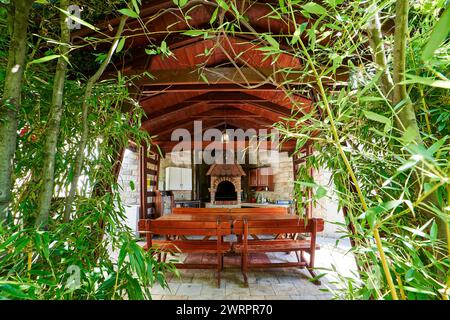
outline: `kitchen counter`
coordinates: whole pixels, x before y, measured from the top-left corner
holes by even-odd
[[[267,208],[274,207],[282,207],[289,208],[292,206],[289,204],[282,204],[264,203],[254,203],[242,202],[241,205],[241,207],[249,207],[260,208],[269,207]]]
[[[280,207],[289,208],[292,206],[289,204],[282,204],[262,203],[255,203],[243,202],[242,201],[240,205],[235,204],[231,205],[210,205],[212,204],[208,202],[204,204],[206,208],[257,208],[261,208]]]

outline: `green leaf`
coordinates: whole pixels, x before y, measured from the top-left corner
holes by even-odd
[[[327,10],[322,6],[318,4],[313,2],[310,2],[306,4],[301,7],[307,12],[311,14],[322,15],[323,15],[327,14]]]
[[[38,64],[46,62],[59,58],[62,55],[51,55],[47,56],[31,61],[28,63],[29,65],[34,64]]]
[[[327,190],[324,187],[320,186],[319,186],[316,191],[316,198],[319,199],[323,197],[327,194]]]
[[[206,33],[202,30],[189,30],[181,34],[189,36],[194,37],[203,35]]]
[[[288,12],[288,11],[285,5],[285,1],[283,0],[279,0],[279,4],[281,11],[283,14],[287,14]]]
[[[397,171],[401,172],[411,168],[415,166],[416,165],[418,161],[416,160],[409,160],[407,161],[398,168]]]
[[[388,132],[391,129],[392,125],[391,120],[388,118],[384,116],[370,111],[366,111],[364,110],[363,112],[367,119],[378,122],[383,123],[385,124],[384,131],[384,132]]]
[[[137,18],[140,16],[137,13],[132,10],[127,8],[122,8],[124,9],[117,10],[124,15],[125,15],[132,18]]]
[[[430,239],[433,243],[434,242],[437,240],[438,232],[438,226],[436,222],[434,221],[433,221],[430,231]]]
[[[448,6],[434,27],[429,39],[423,50],[422,55],[422,60],[427,61],[433,57],[434,53],[445,40],[450,30],[450,6]]]
[[[264,37],[267,42],[274,48],[277,50],[279,50],[279,44],[272,36],[268,34],[264,34]]]
[[[219,6],[223,8],[223,9],[227,11],[229,10],[229,6],[228,5],[225,1],[221,0],[216,0]]]
[[[407,286],[402,287],[407,291],[409,291],[413,292],[426,294],[435,296],[437,294],[432,291],[424,289],[413,287]]]
[[[216,8],[213,13],[210,19],[210,24],[213,24],[217,18],[218,14],[218,12],[219,8]]]
[[[116,49],[116,53],[120,52],[123,49],[126,39],[125,37],[122,37],[120,40]]]
[[[444,137],[433,144],[428,150],[430,153],[432,155],[438,151],[444,144],[446,140],[446,137]]]
[[[139,14],[140,12],[140,10],[138,4],[136,0],[132,0],[132,2],[135,12]]]
[[[433,78],[426,78],[408,74],[405,75],[408,79],[400,83],[403,84],[414,84],[416,83],[439,88],[450,89],[450,81],[448,80],[437,80]]]
[[[415,128],[411,125],[407,127],[402,136],[401,139],[400,139],[403,144],[403,145],[407,145],[413,141],[414,141],[417,136],[417,132]]]
[[[167,52],[167,45],[166,41],[163,40],[161,43],[161,47],[160,48],[162,53],[167,54],[168,50]]]
[[[292,45],[296,43],[297,43],[300,38],[301,35],[306,28],[307,26],[307,22],[305,22],[296,28],[296,29],[293,35],[291,42]]]
[[[366,215],[366,219],[369,225],[370,229],[374,229],[375,225],[376,225],[377,217],[377,211],[375,210],[370,210],[373,208],[371,208],[367,211]]]
[[[188,0],[173,0],[173,3],[180,7],[184,7],[188,2]]]

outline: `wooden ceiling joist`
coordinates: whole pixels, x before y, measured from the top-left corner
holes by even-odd
[[[281,120],[291,123],[291,117],[299,117],[313,110],[311,99],[295,93],[315,87],[316,79],[303,70],[303,62],[292,51],[287,40],[279,40],[279,46],[286,51],[272,58],[260,48],[267,46],[267,41],[263,37],[237,32],[233,35],[218,34],[213,37],[191,36],[183,33],[187,30],[207,28],[218,3],[191,0],[182,10],[169,0],[143,0],[139,19],[128,19],[124,34],[126,39],[123,50],[126,54],[122,61],[121,74],[130,77],[133,86],[139,93],[139,102],[148,117],[142,121],[142,129],[157,137],[156,143],[166,152],[178,142],[169,141],[174,129],[185,128],[192,134],[194,130],[194,121],[202,120],[202,132],[211,128],[222,130],[229,127],[240,128],[244,130],[267,128]],[[315,22],[313,18],[305,18],[300,13],[277,20],[270,17],[271,3],[278,5],[278,0],[254,1],[236,0],[236,5],[246,18],[242,29],[269,32],[275,35],[289,35],[295,33],[295,26],[305,22],[309,25]],[[73,33],[74,39],[86,36],[107,37],[114,34],[119,19],[113,17],[100,26],[102,34],[86,29]],[[330,80],[322,79],[325,87],[345,85],[348,77],[347,70],[341,69]],[[171,55],[158,55],[149,57],[144,50],[150,44],[158,46],[163,40]],[[295,141],[283,143],[282,150],[292,152],[295,148]],[[234,18],[228,13],[223,18],[227,21]],[[183,16],[188,12],[190,18],[187,24]],[[304,32],[301,40],[307,41],[308,33]],[[329,37],[320,44],[329,43]],[[298,111],[298,115],[293,116],[293,110]],[[211,142],[204,141],[202,146]],[[110,75],[116,75],[116,69]]]
[[[218,68],[199,68],[172,70],[155,70],[131,69],[126,71],[124,75],[141,75],[147,71],[152,75],[152,78],[144,77],[141,79],[134,81],[134,84],[144,87],[151,91],[151,86],[200,85],[210,84],[211,85],[217,84],[228,85],[241,85],[245,87],[247,84],[247,89],[251,89],[251,85],[257,85],[266,82],[268,77],[274,78],[273,83],[279,83],[295,85],[304,85],[317,83],[313,76],[303,75],[301,69],[279,69],[274,72],[274,69],[268,68],[256,68],[242,67],[238,69],[235,67],[220,67]],[[331,79],[324,78],[324,85],[335,85],[339,83],[345,84],[348,78],[346,70],[338,70],[337,75]]]

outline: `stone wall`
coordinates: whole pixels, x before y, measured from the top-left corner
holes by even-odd
[[[278,164],[273,160],[269,159],[268,155],[262,153],[259,158],[258,165],[270,165],[272,169],[274,176],[274,191],[262,191],[256,192],[256,195],[263,194],[266,199],[291,200],[293,196],[293,188],[294,184],[293,179],[293,168],[292,157],[289,157],[287,152],[278,153]]]
[[[318,200],[313,209],[313,217],[322,217],[325,221],[325,229],[322,235],[329,237],[340,237],[339,230],[340,226],[336,225],[336,223],[344,223],[344,220],[342,210],[338,210],[338,202],[336,194],[332,192],[334,188],[331,176],[331,172],[323,169],[319,171],[314,171],[314,178],[316,183],[326,188],[328,192],[326,196]],[[279,163],[278,165],[267,157],[261,156],[257,165],[268,165],[270,164],[274,173],[274,191],[262,191],[256,192],[256,195],[263,194],[266,199],[273,199],[292,200],[294,184],[293,179],[293,168],[292,157],[289,157],[286,152],[279,153]]]
[[[139,154],[130,150],[126,149],[124,154],[124,158],[122,164],[118,179],[118,182],[121,188],[122,189],[120,193],[122,201],[126,205],[139,205],[139,191],[140,187],[139,182]]]
[[[338,202],[337,195],[333,192],[334,188],[332,180],[332,176],[331,172],[323,169],[322,170],[314,172],[314,176],[315,182],[319,185],[323,186],[327,191],[327,195],[318,200],[317,203],[313,209],[313,217],[322,217],[325,221],[325,229],[322,235],[329,237],[338,238],[341,234],[342,230],[341,226],[336,225],[336,223],[345,223],[345,221],[342,210],[338,210]]]

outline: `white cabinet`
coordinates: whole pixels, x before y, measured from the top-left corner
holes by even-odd
[[[192,190],[192,169],[188,169],[182,168],[181,173],[181,179],[182,189],[180,190]]]
[[[175,167],[166,167],[166,190],[192,190],[192,169]]]

